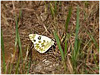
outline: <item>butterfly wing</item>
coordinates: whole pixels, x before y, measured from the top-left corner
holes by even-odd
[[[29,37],[32,42],[33,42],[34,46],[34,47],[37,51],[41,53],[45,53],[53,44],[54,46],[54,41],[51,39],[45,36],[40,35],[36,34],[30,34]]]

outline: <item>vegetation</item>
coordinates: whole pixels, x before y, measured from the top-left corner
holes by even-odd
[[[57,73],[66,74],[98,74],[99,73],[99,16],[98,15],[99,13],[99,2],[93,2],[84,1],[82,2],[70,2],[69,0],[68,2],[62,2],[62,1],[47,2],[47,1],[42,2],[33,2],[31,0],[30,2],[24,1],[25,2],[17,1],[17,2],[12,1],[9,1],[7,3],[3,2],[3,1],[1,2],[1,10],[3,11],[1,12],[1,49],[2,49],[2,58],[1,61],[2,67],[1,70],[3,74]],[[47,53],[41,54],[37,52],[33,47],[34,47],[32,43],[30,43],[29,38],[28,36],[30,33],[37,33],[37,34],[45,35],[52,38],[55,39],[55,44],[57,44],[57,45],[55,45],[55,48],[53,48],[52,47],[49,49]],[[10,48],[12,49],[12,51],[8,53],[12,53],[10,57],[10,54],[8,54],[9,55],[9,58],[7,58],[7,50],[10,51]],[[49,64],[49,56],[51,61],[52,61],[52,65],[47,65],[48,67],[44,67],[46,64]],[[55,66],[53,67],[53,63],[60,64],[58,66]],[[46,60],[44,64],[38,64],[44,61],[44,58]],[[53,50],[50,50],[52,48]],[[8,61],[8,60],[11,60],[11,61]],[[9,13],[11,14],[9,15]],[[9,36],[11,37],[9,38]],[[14,42],[13,40],[15,40]],[[47,69],[49,67],[49,69]],[[51,54],[50,51],[51,51]],[[48,63],[45,63],[48,62]],[[46,70],[45,69],[46,68]]]

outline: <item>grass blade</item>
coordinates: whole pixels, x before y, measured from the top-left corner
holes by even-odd
[[[55,15],[56,17],[57,9],[57,1],[54,2],[54,7],[52,3],[50,3],[50,7],[51,13],[54,19]]]
[[[29,72],[31,65],[31,60],[29,60],[28,65],[27,74],[29,74]]]
[[[57,1],[55,1],[55,5],[54,10],[56,16],[57,10]]]
[[[54,32],[54,36],[55,38],[60,51],[63,62],[64,60],[64,55],[60,42],[59,38],[56,32]]]
[[[16,65],[16,69],[15,73],[18,74],[18,68],[20,68],[19,65],[20,59],[20,55],[19,57]]]
[[[72,59],[74,70],[75,70],[77,64],[76,60],[77,62],[77,58],[79,53],[80,46],[80,42],[78,38],[79,26],[79,5],[77,8],[77,14],[76,23],[76,27],[75,38],[74,49],[72,53]]]
[[[67,33],[68,28],[68,24],[69,24],[72,11],[72,7],[70,7],[69,10],[67,17],[65,27]],[[67,50],[67,40],[65,38],[65,50],[64,54],[66,55],[63,56],[66,56]]]
[[[78,46],[78,38],[79,26],[79,5],[77,8],[77,16],[76,25],[76,29],[75,38],[74,51],[74,55],[75,57],[77,52]]]
[[[94,43],[95,45],[99,52],[99,46],[98,46],[96,41],[92,35],[88,32],[87,33],[91,39]]]
[[[65,51],[64,49],[65,53],[64,51],[64,57],[66,57],[67,53],[67,39],[65,39]]]
[[[99,53],[99,46],[98,46],[96,41],[92,35],[91,33],[90,35],[90,33],[86,31],[89,36],[94,43],[94,44],[98,51]],[[96,58],[96,54],[94,52],[94,57],[96,65],[98,65],[97,62]]]
[[[18,23],[21,17],[21,13],[22,13],[20,9],[19,17],[18,19],[16,15],[15,17],[15,21],[16,27],[16,32],[15,45],[15,51],[17,47],[18,44],[18,49],[20,54],[18,58],[18,60],[16,66],[16,72],[18,75],[18,70],[20,61],[20,57],[22,60],[22,50],[20,38],[18,30]]]
[[[3,69],[4,73],[6,73],[6,69],[5,56],[4,45],[3,36],[2,29],[1,31],[1,46],[2,52],[3,64]]]
[[[19,15],[20,13],[19,18],[18,20],[16,16],[16,19],[15,17],[16,27],[16,33],[15,46],[16,49],[17,45],[18,43],[20,53],[21,59],[22,57],[22,50],[20,38],[18,30],[18,21],[19,19],[20,21],[21,13],[23,12],[20,11]]]
[[[70,7],[69,10],[67,17],[66,24],[65,23],[66,33],[68,29],[68,24],[69,24],[72,11],[72,7]]]

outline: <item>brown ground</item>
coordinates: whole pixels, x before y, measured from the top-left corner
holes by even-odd
[[[72,34],[71,35],[68,46],[69,56],[71,51],[70,47],[70,43],[73,47],[75,36],[74,37],[76,22],[76,11],[77,5],[79,5],[80,11],[80,26],[79,37],[82,42],[82,46],[85,46],[85,42],[89,40],[90,39],[88,35],[87,35],[85,31],[87,31],[93,34],[93,36],[95,39],[97,43],[99,43],[98,39],[99,39],[99,2],[88,2],[87,6],[85,3],[86,2],[72,2],[74,1],[68,2],[70,1],[62,2],[57,2],[57,15],[56,19],[57,23],[58,24],[54,25],[54,21],[51,14],[50,7],[50,2],[46,2],[46,5],[44,1],[40,2],[36,1],[30,2],[32,1],[2,1],[1,4],[1,26],[3,33],[4,44],[5,52],[5,56],[6,62],[9,62],[11,59],[11,53],[12,55],[14,51],[15,35],[15,18],[14,14],[19,15],[20,8],[22,11],[22,16],[20,20],[19,25],[18,27],[21,40],[23,55],[24,58],[25,56],[28,45],[30,45],[30,41],[28,35],[31,33],[35,33],[48,36],[49,37],[53,39],[54,39],[53,32],[54,28],[52,27],[55,26],[58,31],[58,33],[61,40],[64,35],[65,31],[65,27],[64,27],[68,12],[69,5],[73,7],[71,19],[68,28],[68,33]],[[61,59],[58,48],[57,46],[56,49],[51,51],[51,52],[43,54],[38,53],[33,47],[33,51],[32,58],[33,62],[35,61],[36,63],[31,65],[30,72],[31,73],[65,73],[61,64],[61,60],[58,59]],[[97,50],[94,46],[94,44],[90,45],[93,46],[94,52],[96,54],[97,58],[99,54]],[[87,57],[87,62],[90,60],[90,66],[92,62],[95,59],[88,59],[91,57]],[[95,70],[94,71],[90,71],[87,73],[98,73],[99,70]],[[72,70],[70,65],[69,67],[70,69],[66,72],[68,73],[72,73]],[[88,48],[83,47],[85,53]],[[77,73],[83,73],[82,70],[78,70],[79,72]],[[97,61],[99,60],[98,58]],[[19,72],[22,73],[24,72]],[[46,6],[47,4],[47,8]],[[82,61],[81,59],[80,61]],[[69,62],[70,64],[70,61]],[[81,67],[81,64],[80,65]]]

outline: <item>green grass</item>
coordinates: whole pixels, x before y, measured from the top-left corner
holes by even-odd
[[[68,24],[69,24],[72,11],[72,7],[70,7],[69,10],[67,17],[65,27],[67,33],[68,28]]]
[[[87,21],[86,21],[89,14],[84,12],[88,12],[90,12],[86,10],[86,8],[91,4],[86,1],[87,2],[82,2],[85,3],[85,7],[84,9],[84,5],[82,5],[83,7],[79,13],[79,5],[77,8],[77,14],[76,11],[76,9],[73,9],[77,7],[75,6],[74,5],[72,10],[72,7],[69,7],[69,10],[67,10],[67,7],[64,8],[64,10],[60,9],[61,6],[62,8],[67,5],[61,5],[66,3],[59,1],[60,2],[55,1],[53,2],[45,3],[45,12],[46,14],[50,15],[49,16],[50,24],[48,20],[47,25],[52,25],[50,29],[51,30],[50,32],[51,36],[54,30],[54,37],[56,40],[57,45],[60,52],[61,59],[63,63],[59,65],[58,70],[56,70],[60,72],[63,73],[82,73],[80,74],[86,73],[84,74],[91,73],[97,73],[97,72],[99,69],[98,65],[98,61],[97,52],[99,51],[99,47],[97,42],[97,38],[94,37],[94,33],[85,31],[83,33],[79,32],[79,29],[85,26],[80,25],[82,26],[80,28],[79,21],[79,14],[81,11],[81,17],[83,17],[87,25],[89,25],[89,23],[92,23],[94,24],[94,19],[93,22],[89,22],[91,21],[90,19],[88,23]],[[17,59],[17,61],[15,60],[8,63],[10,63],[10,67],[8,66],[10,68],[7,68],[5,61],[4,45],[3,38],[3,34],[1,30],[1,38],[2,56],[3,62],[2,66],[2,71],[3,73],[7,73],[11,74],[12,73],[16,74],[23,73],[27,74],[32,73],[30,69],[32,66],[32,68],[35,67],[30,64],[36,63],[36,61],[31,62],[33,61],[31,59],[32,57],[30,56],[30,59],[28,59],[25,60],[25,62],[20,62],[23,61],[22,54],[22,49],[20,35],[18,29],[18,25],[22,15],[22,11],[20,11],[18,18],[15,14],[15,20],[16,26],[15,33],[16,31],[15,44],[15,55],[17,58],[16,53],[19,52],[19,54],[18,59],[14,57],[12,58]],[[74,25],[68,26],[70,22],[72,23],[70,24],[74,24],[75,21],[73,21],[75,16],[76,13],[76,28],[75,34],[74,31]],[[60,30],[59,31],[60,27],[59,25],[65,26],[60,28],[62,29]],[[50,12],[48,12],[49,5],[50,5]],[[74,12],[72,18],[71,18],[72,12],[72,11]],[[94,53],[89,53],[93,50],[94,48]],[[68,15],[66,15],[64,14],[68,11]],[[75,41],[73,41],[73,37],[75,36]],[[61,35],[65,35],[64,36],[60,36],[60,31],[61,33]],[[27,52],[28,51],[31,49],[27,48]],[[27,54],[27,59],[30,54]],[[92,17],[91,12],[90,13],[91,19]],[[65,18],[65,16],[67,16],[66,20],[64,20]],[[84,37],[87,33],[88,34],[85,38]],[[70,28],[72,29],[68,30],[70,26]],[[90,32],[92,30],[92,26],[91,28]],[[89,35],[89,41],[88,39],[87,41],[88,37]],[[59,68],[61,68],[61,70],[59,71]],[[58,59],[59,58],[55,59],[57,61]],[[85,15],[83,15],[83,11]],[[48,26],[48,30],[49,32],[49,28]],[[70,5],[70,4],[71,3],[67,4]],[[51,11],[51,15],[49,13],[50,13]],[[60,12],[61,14],[61,15],[59,14]],[[78,36],[78,33],[80,34]],[[35,64],[37,65],[39,63]],[[63,65],[63,66],[60,65],[64,64]],[[31,70],[34,71],[34,70],[35,69]],[[65,72],[62,71],[65,70]],[[71,19],[72,19],[72,21],[70,20]],[[71,31],[72,33],[69,32]],[[80,39],[78,38],[81,37]],[[84,40],[85,39],[86,39],[86,41]],[[91,65],[86,65],[89,64]],[[91,9],[89,10],[91,11]],[[59,18],[60,16],[60,20]],[[96,22],[95,24],[97,24]],[[82,35],[80,35],[81,33]],[[89,57],[90,55],[90,59]],[[93,63],[92,61],[93,59]],[[80,5],[80,2],[79,3]],[[62,12],[63,11],[65,12]],[[83,22],[83,19],[82,20]],[[63,23],[64,22],[66,23]],[[89,67],[91,68],[88,68]],[[62,69],[63,68],[65,69]]]
[[[99,45],[98,47],[97,43],[92,34],[86,31],[89,36],[94,43],[95,46],[98,50],[99,52]]]
[[[17,44],[18,46],[19,53],[18,60],[16,66],[16,74],[18,74],[18,71],[20,59],[20,57],[22,61],[23,60],[22,57],[22,51],[21,42],[18,30],[18,22],[20,21],[21,15],[22,13],[20,9],[20,11],[18,19],[16,15],[15,17],[15,21],[16,27],[16,33],[15,46],[15,51],[17,48]]]
[[[15,23],[16,27],[15,32],[16,32],[15,43],[15,50],[14,54],[16,54],[17,50],[19,50],[19,54],[18,58],[16,62],[15,68],[15,72],[13,73],[18,74],[19,74],[21,69],[20,62],[22,61],[21,65],[22,64],[23,64],[22,51],[21,42],[18,30],[18,22],[19,22],[21,17],[22,11],[20,10],[18,18],[15,14]],[[13,70],[14,65],[12,64],[9,65],[8,73],[11,74]],[[11,61],[12,63],[14,62],[12,61]],[[1,36],[2,36],[2,35],[1,34]],[[2,39],[3,41],[3,38]],[[4,53],[3,52],[3,54],[4,54]],[[15,57],[14,58],[15,60]],[[13,59],[13,58],[12,57],[12,59]],[[30,63],[29,62],[29,64],[30,64]],[[25,66],[26,66],[26,65],[25,64]],[[29,70],[29,69],[28,68],[28,70]],[[29,72],[28,71],[28,73],[29,73]]]
[[[28,63],[27,75],[28,73],[29,75],[29,71],[31,66],[31,58]]]
[[[79,53],[80,47],[80,42],[78,37],[79,27],[79,5],[77,8],[77,12],[76,25],[76,29],[75,36],[74,49],[72,53],[72,61],[74,72],[77,66],[77,61]]]
[[[99,47],[97,43],[92,34],[86,31],[89,36],[91,40],[91,42],[92,40],[95,46],[99,53]],[[95,61],[95,64],[98,66],[96,59],[97,58],[95,52],[93,56],[93,57]]]
[[[70,21],[72,11],[72,7],[73,6],[69,7],[69,10],[66,21],[65,26],[66,32],[65,30],[66,33],[67,38],[69,35],[67,32],[68,28],[68,25]],[[67,53],[67,39],[65,39],[65,46],[64,55],[65,53],[64,57],[66,57]]]
[[[15,31],[16,33],[15,42],[15,52],[18,52],[16,50],[19,50],[19,54],[21,55],[19,55],[16,67],[16,73],[18,73],[18,69],[20,60],[20,57],[22,61],[22,51],[21,42],[18,30],[18,22],[19,22],[21,17],[22,11],[20,10],[18,19],[16,15],[15,16],[15,23],[16,27]],[[10,68],[9,74],[10,73],[11,73],[13,65],[11,63]],[[18,45],[18,49],[17,48]]]
[[[3,34],[1,29],[1,45],[2,53],[3,65],[3,72],[6,73],[6,68],[5,55],[4,47]]]
[[[22,13],[20,9],[19,18],[16,17],[18,16],[15,17],[16,29],[16,33],[15,46],[15,51],[18,43],[18,45],[21,58],[22,58],[22,50],[20,38],[18,30],[18,22],[20,19]]]
[[[54,33],[54,36],[56,40],[58,47],[60,51],[61,56],[63,65],[64,67],[65,72],[66,70],[65,58],[63,50],[61,46],[60,40],[58,36],[56,30]]]
[[[50,4],[50,8],[52,16],[53,18],[55,15],[54,8],[51,2]]]
[[[18,74],[19,72],[18,68],[19,70],[19,67],[20,57],[19,57],[16,65],[16,69],[15,74]]]
[[[83,2],[85,3],[85,7],[88,7],[89,3],[88,1]]]
[[[54,4],[55,4],[54,8],[55,16],[57,13],[57,1],[55,1]]]
[[[65,45],[64,56],[66,59],[67,52],[67,48],[68,46],[66,38],[65,40]]]
[[[60,40],[56,32],[54,32],[54,36],[55,38],[60,51],[63,62],[65,60],[64,57],[64,53],[60,43]]]
[[[55,18],[55,17],[57,14],[57,1],[54,2],[52,3],[50,3],[50,7],[51,13],[53,18]],[[53,4],[53,3],[54,3],[54,7]]]
[[[13,64],[10,63],[9,66],[8,74],[11,74],[12,69],[13,65]]]
[[[51,2],[50,4],[50,8],[53,19],[55,16],[55,9],[53,5],[52,4]]]
[[[65,62],[67,53],[67,38],[65,38],[65,49],[63,51],[60,41],[61,43],[60,39],[57,34],[56,29],[54,32],[54,36],[56,40],[58,47],[60,51],[61,56],[65,70],[66,70],[66,66]],[[67,32],[69,22],[70,22],[71,13],[72,11],[72,7],[70,7],[69,10],[66,21],[65,26],[66,30],[66,36],[69,37],[67,35],[69,35]]]
[[[60,40],[55,30],[54,35],[54,36],[57,42],[57,44],[59,48],[61,54],[62,60],[65,60],[65,58],[67,51],[67,39],[65,39],[65,48],[64,53],[62,48],[60,42]],[[65,25],[66,31],[66,35],[68,36],[70,34],[67,33],[68,25],[69,24],[72,11],[72,7],[70,7],[69,10],[66,21]]]

